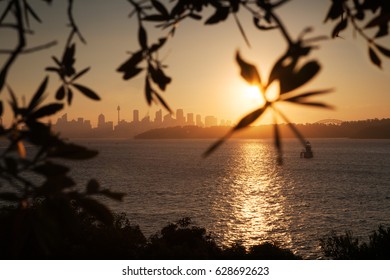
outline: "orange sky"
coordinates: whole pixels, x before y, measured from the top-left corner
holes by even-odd
[[[174,79],[163,95],[174,110],[181,108],[187,113],[216,116],[220,119],[235,121],[256,107],[256,101],[245,93],[246,84],[239,75],[239,70],[234,59],[235,53],[238,49],[246,60],[257,65],[264,80],[275,60],[285,51],[286,44],[278,31],[259,32],[252,27],[251,19],[240,13],[240,18],[250,40],[252,47],[247,47],[233,19],[229,18],[225,23],[212,26],[204,26],[201,22],[189,21],[180,25],[175,36],[161,51],[160,55],[168,65],[167,74]],[[144,74],[129,81],[123,81],[120,74],[114,70],[129,57],[126,52],[138,50],[136,18],[128,18],[131,8],[127,1],[84,0],[75,2],[75,18],[88,44],[77,43],[77,68],[81,69],[92,65],[92,70],[79,82],[94,89],[103,99],[99,102],[92,101],[79,94],[75,95],[73,105],[65,110],[70,118],[84,117],[96,125],[98,113],[106,114],[106,119],[115,121],[117,117],[116,106],[121,105],[121,118],[131,121],[133,109],[139,109],[142,115],[152,115],[161,107],[154,105],[150,107],[146,106],[143,88]],[[335,92],[316,98],[336,106],[336,110],[314,109],[291,105],[282,107],[292,121],[298,123],[313,122],[323,119],[332,118],[347,120],[390,117],[389,110],[390,99],[389,84],[390,63],[383,58],[383,70],[378,70],[369,61],[365,42],[361,38],[353,39],[351,30],[342,34],[345,39],[332,40],[321,42],[320,49],[312,53],[311,58],[317,58],[322,66],[322,70],[318,76],[306,86],[306,90],[334,88]],[[45,24],[32,24],[37,35],[29,36],[28,43],[32,46],[56,39],[59,45],[44,51],[19,57],[10,74],[8,82],[18,95],[25,95],[28,100],[45,76],[44,67],[53,65],[51,55],[61,57],[64,43],[68,35],[65,1],[54,1],[51,7],[39,2],[35,4]],[[316,1],[294,0],[278,10],[292,36],[296,37],[306,26],[314,27],[314,35],[329,35],[334,24],[322,24],[331,1]],[[2,47],[11,47],[15,44],[13,33],[4,31],[0,33]],[[59,84],[58,78],[51,74],[48,92],[51,101]],[[151,35],[161,36],[166,34],[153,32],[153,25],[148,25]],[[6,108],[5,121],[10,118],[9,108]],[[7,93],[3,90],[1,99],[8,99]],[[388,38],[381,43],[389,47],[390,42]],[[5,56],[1,55],[0,62],[4,62]],[[6,4],[1,1],[0,10]],[[270,121],[265,115],[264,122]]]

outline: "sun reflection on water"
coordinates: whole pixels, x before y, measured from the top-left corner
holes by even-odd
[[[280,172],[279,167],[274,164],[273,155],[264,143],[252,141],[239,146],[232,156],[230,167],[221,183],[219,200],[214,202],[213,209],[220,218],[217,226],[226,228],[220,236],[224,245],[230,245],[237,242],[245,246],[251,246],[267,241],[274,242],[287,248],[291,247],[292,240],[288,230],[288,221],[285,217],[284,212],[285,198],[282,193],[280,185],[276,182]]]

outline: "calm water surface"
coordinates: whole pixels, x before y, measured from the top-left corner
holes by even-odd
[[[168,223],[187,216],[191,217],[198,225],[206,227],[220,243],[226,245],[239,241],[246,245],[252,245],[269,240],[291,249],[305,258],[320,258],[319,238],[333,230],[340,233],[351,229],[357,236],[368,236],[380,223],[390,225],[390,140],[317,139],[311,141],[316,156],[312,159],[299,159],[301,147],[296,140],[284,140],[284,166],[276,165],[272,140],[230,140],[208,159],[202,159],[201,155],[210,144],[208,140],[79,140],[82,144],[101,151],[96,159],[77,163],[72,173],[79,182],[85,184],[89,178],[96,178],[102,186],[128,193],[123,203],[118,203],[107,200],[108,205],[116,211],[125,212],[132,221],[138,224],[146,235],[152,234]]]

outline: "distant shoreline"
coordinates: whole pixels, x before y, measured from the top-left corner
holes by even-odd
[[[340,138],[363,139],[390,139],[390,119],[376,120],[355,121],[351,122],[344,122],[340,124],[321,124],[317,123],[311,124],[297,124],[295,125],[306,138]],[[219,138],[226,134],[232,128],[219,126],[213,127],[208,127],[204,128],[195,126],[172,127],[152,129],[134,136],[134,139],[214,139]],[[246,128],[234,134],[231,138],[242,139],[266,139],[273,138],[273,125],[260,125]],[[295,136],[287,124],[279,124],[280,135],[284,138],[295,138]]]

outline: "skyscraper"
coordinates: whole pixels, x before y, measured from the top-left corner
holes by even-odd
[[[187,125],[191,125],[191,126],[195,125],[194,118],[194,117],[193,113],[188,113],[187,116]]]
[[[133,122],[139,122],[139,110],[133,110]]]
[[[177,109],[176,114],[176,118],[178,126],[179,125],[185,125],[185,119],[183,109]]]

